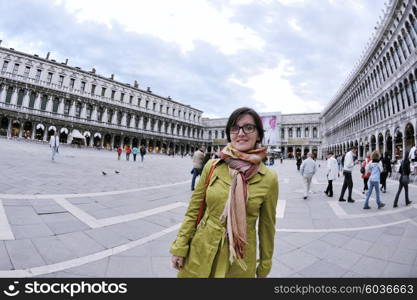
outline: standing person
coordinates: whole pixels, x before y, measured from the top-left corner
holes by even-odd
[[[300,169],[300,173],[303,178],[305,188],[304,195],[303,199],[307,199],[310,190],[312,178],[316,172],[317,171],[317,167],[315,162],[312,158],[312,154],[313,153],[309,152],[306,159],[302,162]]]
[[[386,182],[388,177],[392,172],[391,162],[391,158],[388,153],[385,153],[385,155],[382,160],[383,170],[383,171],[381,174],[381,189],[382,193],[386,193]]]
[[[300,171],[300,167],[302,163],[302,159],[301,156],[297,155],[296,160],[297,170]]]
[[[370,209],[369,203],[369,199],[372,193],[372,191],[375,187],[376,197],[376,201],[379,209],[385,206],[385,204],[381,202],[380,197],[379,184],[380,186],[380,177],[382,170],[383,172],[383,167],[381,162],[380,159],[380,155],[378,151],[374,151],[371,156],[372,160],[372,162],[367,165],[366,170],[367,173],[371,173],[371,175],[369,179],[369,189],[366,196],[365,203],[363,208],[366,209]]]
[[[357,150],[358,149],[354,146],[349,152],[345,154],[343,162],[343,169],[344,181],[339,199],[339,201],[347,201],[343,198],[347,187],[349,191],[348,196],[348,202],[352,203],[355,201],[352,198],[353,183],[352,178],[352,171],[355,164],[354,158]]]
[[[368,151],[365,159],[362,163],[361,167],[361,171],[362,175],[361,176],[363,180],[364,184],[363,192],[361,193],[365,194],[365,193],[368,189],[368,182],[371,175],[371,173],[370,172],[366,172],[367,167],[372,161],[371,157],[371,153],[372,152]]]
[[[129,161],[129,158],[131,153],[131,149],[129,145],[128,144],[125,148],[126,154],[126,161]]]
[[[405,202],[407,206],[413,202],[409,199],[408,188],[409,180],[409,176],[411,172],[410,166],[409,153],[406,153],[406,154],[403,161],[402,162],[400,167],[399,172],[401,175],[399,179],[399,187],[395,198],[393,207],[395,208],[398,207],[398,199],[402,190],[403,187],[405,191]]]
[[[139,151],[137,147],[135,145],[132,149],[132,152],[134,161],[136,161],[136,157]]]
[[[205,151],[205,146],[200,146],[200,148],[194,152],[193,157],[193,168],[191,172],[193,176],[192,175],[191,187],[191,191],[194,191],[195,185],[195,181],[198,175],[199,176],[201,174],[203,163],[205,155],[204,153]]]
[[[59,138],[58,133],[56,130],[54,134],[50,139],[50,147],[52,152],[51,153],[51,160],[54,161],[55,161],[55,155],[58,153],[59,149]]]
[[[339,168],[338,163],[334,156],[334,152],[329,152],[329,155],[327,161],[327,174],[326,176],[328,181],[328,185],[325,191],[325,194],[329,197],[333,197],[333,184],[332,186],[333,181],[337,179],[339,172]]]
[[[410,150],[408,157],[408,159],[412,162],[417,162],[417,147],[414,145]]]
[[[141,145],[140,147],[140,151],[141,161],[143,164],[145,153],[146,155],[146,150],[144,145]]]
[[[117,148],[118,159],[119,161],[122,153],[122,149],[119,145]]]
[[[275,234],[276,230],[275,225],[278,194],[278,182],[276,173],[262,164],[262,159],[265,155],[267,148],[258,146],[264,135],[261,118],[252,108],[239,108],[232,113],[228,120],[225,130],[229,144],[222,150],[221,159],[209,161],[203,171],[200,179],[193,194],[183,222],[175,240],[170,250],[172,256],[171,260],[173,267],[179,270],[178,277],[266,277],[272,268]],[[205,206],[204,214],[200,223],[198,211]],[[259,246],[259,255],[257,255],[257,246]]]

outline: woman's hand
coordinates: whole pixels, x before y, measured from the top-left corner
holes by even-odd
[[[185,257],[176,256],[174,254],[171,258],[172,267],[178,270],[179,270],[183,268],[184,258]]]

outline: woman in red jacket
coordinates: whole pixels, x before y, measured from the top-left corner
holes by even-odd
[[[362,170],[365,170],[367,165],[372,162],[371,156],[371,152],[367,152],[367,156],[365,160],[362,162],[361,169],[362,176],[364,183],[363,193],[364,195],[366,190],[367,192],[368,188],[368,181],[371,175],[371,173],[366,173],[366,171],[363,172],[365,173],[362,173]]]

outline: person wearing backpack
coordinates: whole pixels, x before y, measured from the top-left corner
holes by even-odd
[[[368,189],[368,182],[371,175],[371,173],[366,173],[366,168],[372,161],[371,157],[371,153],[372,152],[368,151],[365,159],[362,163],[360,171],[362,175],[361,176],[363,179],[364,185],[363,192],[361,193],[365,194],[365,193]]]
[[[398,199],[403,187],[404,187],[405,193],[405,202],[407,206],[413,202],[409,200],[408,188],[409,180],[409,176],[411,172],[410,167],[409,153],[406,153],[406,154],[403,161],[402,162],[400,167],[399,172],[401,175],[399,179],[399,187],[395,198],[393,207],[395,208],[398,207]]]
[[[372,161],[367,167],[365,172],[367,173],[371,173],[371,175],[369,179],[369,189],[366,196],[365,203],[363,208],[365,209],[369,209],[371,208],[368,203],[373,190],[375,187],[376,195],[376,200],[378,207],[378,209],[382,208],[386,205],[380,201],[380,192],[379,188],[380,182],[380,176],[383,169],[382,163],[380,161],[380,155],[378,151],[374,151],[371,156],[372,160]]]

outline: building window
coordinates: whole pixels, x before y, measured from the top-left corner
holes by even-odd
[[[111,95],[111,100],[114,100],[116,91],[114,90],[112,90]]]
[[[55,98],[53,102],[53,110],[51,110],[55,113],[59,112],[58,111],[59,103],[59,99],[57,98]]]
[[[64,109],[64,113],[65,115],[69,115],[70,106],[71,102],[68,100],[65,101]]]
[[[166,114],[169,114],[169,107],[166,107]]]
[[[42,98],[41,103],[41,110],[44,111],[46,110],[46,108],[48,100],[48,96],[46,95],[45,94]]]
[[[36,78],[36,80],[40,80],[42,71],[41,69],[37,69]]]
[[[103,113],[103,109],[101,106],[97,111],[97,120],[101,122],[102,120]]]
[[[301,128],[297,128],[296,131],[296,136],[297,138],[301,138]]]
[[[19,66],[20,65],[16,63],[14,66],[13,70],[13,74],[17,74],[18,72]]]
[[[218,139],[218,132],[219,131],[215,130],[215,134],[213,135],[215,135],[215,139]]]
[[[138,107],[140,107],[141,103],[141,99],[142,98],[138,97]]]
[[[110,123],[111,123],[113,115],[113,111],[112,110],[108,110],[108,118],[107,122]]]
[[[163,109],[163,105],[160,105],[160,111],[161,113]]]
[[[2,72],[7,72],[8,64],[9,62],[8,61],[4,61],[2,68]]]
[[[59,78],[59,86],[62,87],[64,79],[64,76],[60,75]]]
[[[309,128],[305,128],[305,136],[306,138],[309,137]]]
[[[318,132],[317,134],[317,129],[315,126],[313,129],[313,138],[317,138]]]
[[[72,78],[70,80],[70,88],[73,89],[75,84],[75,80],[76,79]]]
[[[81,115],[81,110],[82,106],[80,102],[77,102],[76,107],[76,117],[78,117],[78,119]]]
[[[172,110],[172,115],[175,116],[175,109]]]
[[[133,101],[133,95],[130,95],[129,102],[131,105]]]
[[[91,118],[92,112],[92,105],[87,105],[86,111],[87,119],[88,120],[92,119]]]
[[[225,132],[223,129],[221,133],[221,138],[224,139],[225,137]]]
[[[284,139],[285,137],[285,131],[283,127],[281,130],[281,139]]]
[[[47,83],[51,83],[52,81],[53,73],[49,72],[48,75],[47,79]]]
[[[153,103],[153,111],[156,111],[156,103]]]
[[[82,81],[81,84],[81,91],[84,92],[85,90],[86,82]]]
[[[29,75],[31,67],[30,66],[26,66],[24,74],[25,77],[29,77]]]
[[[147,100],[146,99],[145,108],[148,109],[149,101]]]
[[[125,94],[123,93],[121,93],[120,101],[123,102],[124,100],[124,98]]]
[[[104,97],[106,92],[106,88],[102,87],[101,94],[102,97]]]
[[[293,132],[292,128],[289,128],[288,133],[289,138],[292,138],[293,136]]]
[[[91,94],[94,95],[95,95],[95,93],[96,85],[92,84],[91,89]]]

